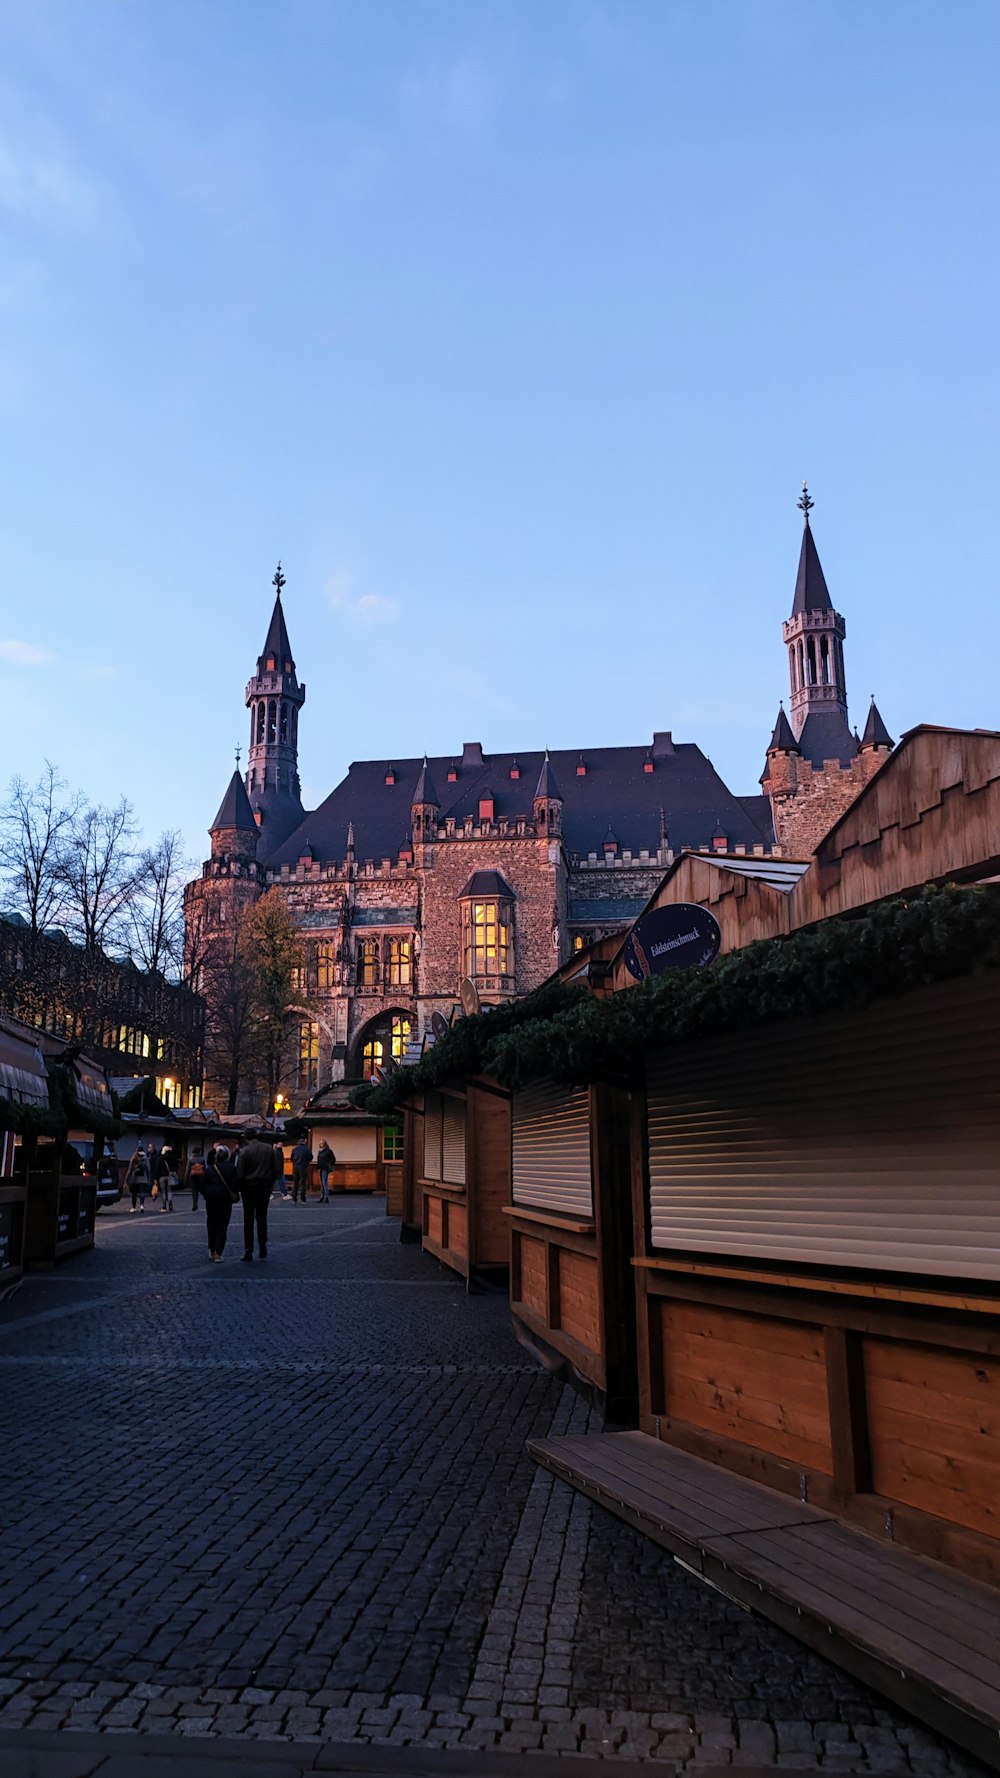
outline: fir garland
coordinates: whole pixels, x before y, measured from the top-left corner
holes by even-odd
[[[541,1077],[567,1084],[638,1077],[647,1050],[777,1021],[863,1006],[870,1001],[1000,964],[1000,895],[991,889],[948,886],[925,888],[909,899],[882,903],[864,915],[839,917],[786,937],[759,941],[727,955],[706,971],[668,973],[605,999],[553,983],[509,1007],[458,1022],[415,1068],[395,1072],[383,1086],[355,1089],[354,1101],[383,1116],[412,1094],[484,1073],[513,1090]]]

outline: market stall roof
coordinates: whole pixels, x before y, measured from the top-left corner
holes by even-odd
[[[48,1079],[42,1054],[29,1028],[12,1021],[0,1020],[0,1098],[16,1104],[45,1108],[49,1105]]]

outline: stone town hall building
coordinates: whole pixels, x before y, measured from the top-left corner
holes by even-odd
[[[679,851],[700,848],[752,859],[806,856],[891,750],[892,743],[873,704],[861,739],[848,725],[843,646],[846,625],[830,599],[809,522],[810,500],[803,490],[804,528],[791,617],[783,626],[790,676],[790,713],[778,712],[758,795],[732,795],[698,745],[662,732],[634,746],[485,754],[480,741],[467,741],[452,757],[357,761],[322,804],[308,813],[302,805],[297,764],[298,721],[306,696],[289,642],[278,574],[271,622],[245,696],[250,715],[250,751],[245,779],[235,772],[211,829],[211,856],[185,894],[189,943],[199,949],[231,930],[238,913],[270,887],[279,886],[305,933],[307,963],[289,1011],[289,1065],[285,1088],[295,1105],[331,1081],[359,1079],[421,1038],[435,1011],[450,1015],[463,977],[473,981],[484,1003],[524,994],[591,939],[632,922]]]

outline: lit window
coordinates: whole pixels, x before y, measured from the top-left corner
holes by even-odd
[[[317,984],[320,989],[329,989],[335,986],[336,947],[332,941],[320,941],[317,947]]]
[[[378,948],[376,939],[366,939],[359,942],[357,952],[357,985],[370,987],[376,985],[378,974]]]
[[[584,947],[585,941],[582,933],[578,933],[574,935],[573,944],[574,951],[581,951]]]
[[[464,971],[467,976],[499,976],[509,974],[510,944],[509,904],[493,901],[471,901],[463,904]]]
[[[318,1083],[319,1026],[309,1021],[304,1021],[299,1024],[297,1082],[298,1088],[307,1093],[315,1090]]]
[[[384,1126],[381,1133],[382,1147],[382,1159],[387,1162],[397,1162],[402,1160],[404,1152],[403,1137],[403,1130],[401,1124],[389,1124]]]
[[[363,1078],[366,1080],[370,1079],[375,1068],[381,1066],[383,1060],[384,1050],[383,1042],[380,1038],[374,1037],[368,1040],[363,1047],[362,1054],[362,1066]]]
[[[299,993],[304,992],[306,984],[306,970],[302,964],[296,964],[291,967],[290,974],[292,991]]]
[[[398,1015],[394,1014],[391,1018],[391,1030],[390,1034],[391,1052],[393,1059],[400,1060],[404,1055],[409,1043],[412,1029],[412,1023],[409,1015]]]
[[[386,980],[389,985],[395,987],[410,985],[412,975],[411,960],[411,945],[409,939],[392,938],[387,942]]]

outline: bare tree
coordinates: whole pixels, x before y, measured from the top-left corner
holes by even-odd
[[[189,978],[206,1000],[205,1053],[204,1076],[223,1090],[228,1114],[237,1110],[242,1089],[251,1085],[255,1091],[263,1068],[263,1046],[257,1007],[255,972],[247,952],[240,918],[206,944]]]
[[[135,894],[127,905],[128,947],[132,960],[144,973],[177,979],[183,967],[184,935],[184,884],[193,867],[184,856],[181,833],[175,830],[163,832],[156,845],[144,853],[144,869]]]
[[[65,888],[65,911],[71,930],[88,951],[115,952],[127,947],[129,912],[145,882],[147,869],[146,855],[136,848],[138,833],[132,808],[124,797],[112,808],[93,804],[79,810],[68,832],[62,860],[62,875]]]
[[[3,899],[6,910],[22,915],[34,937],[58,921],[66,903],[67,889],[64,867],[67,845],[81,810],[82,798],[78,793],[71,793],[55,766],[48,762],[36,783],[29,786],[21,776],[12,779],[5,802],[0,809],[0,870],[3,880]]]

